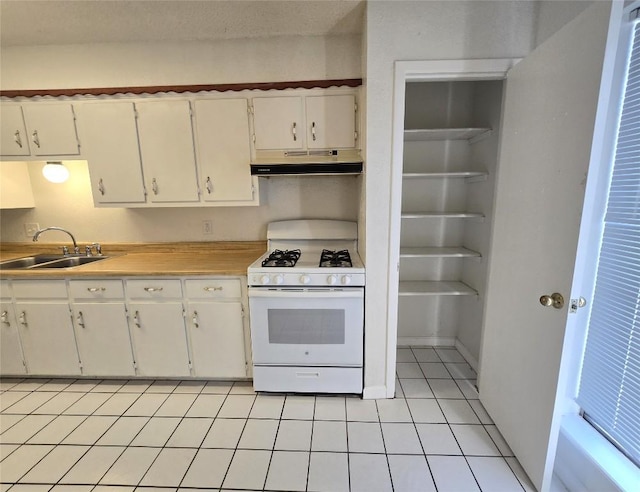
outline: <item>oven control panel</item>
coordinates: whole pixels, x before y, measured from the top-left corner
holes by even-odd
[[[298,272],[296,273],[254,273],[249,275],[248,281],[249,285],[258,286],[363,286],[365,282],[365,273],[333,273],[329,274],[321,273],[312,273]]]

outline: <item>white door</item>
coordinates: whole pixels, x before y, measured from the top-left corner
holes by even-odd
[[[92,376],[122,376],[135,375],[132,352],[125,307],[123,302],[113,302],[111,303],[78,303],[74,305],[74,315],[79,356],[82,363],[82,369],[83,375]]]
[[[80,368],[69,308],[67,302],[16,302],[15,307],[15,312],[18,323],[25,358],[29,374],[38,375],[80,375]]]
[[[140,148],[146,187],[150,202],[195,202],[199,201],[190,107],[189,101],[153,101],[135,103],[138,116],[138,129]]]
[[[186,336],[182,303],[176,302],[164,302],[162,303],[133,303],[129,305],[130,315],[132,321],[131,332],[139,376],[151,376],[178,377],[190,375]]]
[[[190,302],[189,307],[189,329],[193,358],[194,374],[199,377],[246,377],[246,362],[242,306],[240,302]]]
[[[23,104],[23,110],[29,135],[30,145],[33,156],[66,155],[79,155],[79,146],[76,131],[74,112],[71,103],[57,103],[53,104],[39,103]]]
[[[254,115],[254,124],[255,146],[256,150],[302,149],[305,131],[303,127],[302,97],[265,97],[253,99]]]
[[[480,399],[538,490],[547,490],[551,479],[559,423],[554,414],[562,348],[585,188],[609,17],[609,5],[603,2],[597,3],[564,27],[510,71],[507,78],[496,189],[496,202],[480,365]],[[561,310],[542,306],[539,300],[542,294],[562,293],[566,304]]]
[[[83,143],[83,154],[88,160],[93,195],[95,204],[122,203],[145,203],[145,194],[136,125],[134,105],[130,102],[105,102],[81,105],[78,111],[80,136]]]
[[[218,100],[199,100],[195,102],[195,127],[196,131],[198,160],[200,167],[200,187],[205,201],[247,201],[253,199],[250,160],[249,120],[246,99],[222,99]]]
[[[355,148],[355,95],[331,95],[329,96],[313,96],[305,98],[306,112],[307,140],[309,149],[332,149]]]
[[[14,104],[3,104],[1,108],[2,116],[0,119],[0,154],[4,156],[28,156],[30,153],[29,148],[29,144],[21,106]]]

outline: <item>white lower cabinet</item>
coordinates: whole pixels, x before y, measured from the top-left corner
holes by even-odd
[[[17,323],[13,306],[10,300],[1,300],[0,305],[0,373],[4,375],[17,375],[26,373],[26,365],[25,365],[18,333]]]
[[[124,292],[121,280],[70,280],[69,285],[69,293],[71,298],[77,344],[83,375],[90,376],[134,376],[135,371],[127,318],[127,312],[124,300]]]

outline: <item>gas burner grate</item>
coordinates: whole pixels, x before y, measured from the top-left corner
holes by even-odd
[[[323,249],[320,260],[319,267],[352,267],[352,263],[350,255],[348,250],[332,251]]]
[[[284,251],[276,249],[262,262],[262,267],[294,267],[300,257],[301,253],[300,249],[292,250],[286,250]]]

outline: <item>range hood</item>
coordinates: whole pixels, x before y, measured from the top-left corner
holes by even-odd
[[[257,153],[251,164],[251,174],[258,176],[308,175],[342,175],[347,174],[356,175],[362,173],[363,161],[358,151],[323,150],[319,151],[311,150],[309,151],[265,152]]]

